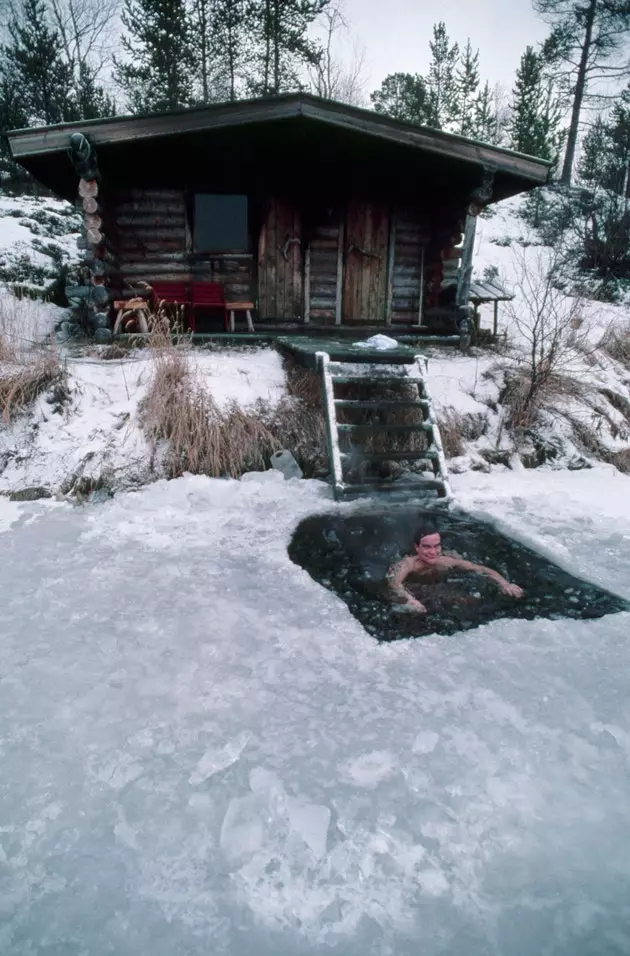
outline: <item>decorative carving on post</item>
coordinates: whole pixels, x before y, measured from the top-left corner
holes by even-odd
[[[79,178],[77,205],[83,212],[83,229],[77,244],[84,254],[79,285],[66,288],[66,294],[70,304],[83,313],[84,321],[94,333],[97,341],[106,342],[112,340],[108,312],[109,292],[106,287],[105,242],[101,212],[98,200],[100,178],[95,150],[85,135],[78,132],[71,135],[68,156]]]
[[[472,328],[469,299],[472,278],[474,247],[477,219],[480,214],[492,197],[494,178],[494,171],[484,167],[481,184],[469,194],[464,234],[461,264],[456,296],[456,304],[458,312],[458,328],[461,339],[462,347],[467,347],[470,343]]]

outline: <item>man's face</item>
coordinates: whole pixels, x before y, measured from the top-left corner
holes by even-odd
[[[416,552],[423,562],[427,564],[435,563],[441,554],[441,538],[439,533],[424,536],[416,546]]]

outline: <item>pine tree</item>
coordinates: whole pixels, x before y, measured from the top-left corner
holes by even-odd
[[[24,102],[21,89],[16,84],[15,79],[8,75],[2,70],[0,74],[0,172],[3,182],[19,180],[25,180],[25,171],[12,158],[6,134],[9,130],[26,127],[30,121]]]
[[[535,0],[535,8],[552,27],[552,32],[542,48],[545,61],[556,71],[556,80],[561,79],[570,87],[572,100],[571,115],[561,176],[561,182],[571,184],[582,113],[593,83],[602,79],[610,81],[627,74],[626,63],[612,65],[611,60],[627,41],[630,30],[630,3],[626,0],[585,0],[579,3],[574,0]]]
[[[234,100],[238,97],[245,68],[247,21],[247,0],[193,0],[191,10],[192,35],[196,69],[195,99],[202,103],[230,100]]]
[[[86,62],[82,62],[78,69],[78,76],[75,82],[75,90],[73,96],[73,105],[78,119],[92,119],[115,116],[116,108],[113,98],[109,96],[97,81],[95,71]]]
[[[320,47],[308,36],[308,29],[328,5],[331,0],[248,0],[247,11],[247,21],[249,34],[253,41],[249,82],[250,91],[256,95],[274,95],[299,88],[301,84],[300,73],[305,66],[316,64],[321,54]]]
[[[623,91],[620,99],[613,108],[609,133],[610,139],[610,160],[611,170],[609,187],[626,200],[630,191],[629,181],[630,165],[630,86]]]
[[[190,105],[193,100],[193,72],[195,67],[190,22],[185,0],[125,0],[121,18],[126,31],[121,37],[121,45],[130,58],[129,62],[114,61],[116,69],[115,79],[126,95],[129,107],[135,112],[150,112],[172,110]]]
[[[487,80],[474,104],[474,116],[472,134],[475,138],[483,142],[495,144],[500,141],[500,127],[494,95]]]
[[[476,106],[480,80],[479,69],[479,51],[474,52],[469,38],[466,47],[461,56],[459,65],[455,73],[454,84],[457,114],[456,124],[457,130],[461,135],[468,136],[475,135],[477,124]]]
[[[422,125],[427,124],[429,120],[429,101],[425,81],[419,74],[396,73],[386,77],[379,90],[373,92],[370,97],[376,112],[387,115],[395,119]]]
[[[239,82],[245,72],[245,59],[247,52],[247,43],[246,39],[248,22],[246,0],[215,0],[213,32],[217,62],[222,63],[221,80],[228,99],[235,100],[238,96]]]
[[[550,160],[557,159],[559,143],[559,133],[560,111],[550,83],[543,76],[543,59],[529,45],[521,59],[513,92],[509,127],[510,145],[514,150]]]
[[[59,34],[48,25],[44,0],[24,0],[21,10],[13,13],[8,25],[9,42],[2,48],[2,75],[12,89],[18,92],[21,110],[31,124],[49,125],[77,118],[76,107],[72,100],[72,89],[73,81],[71,65],[63,60]]]
[[[430,105],[429,116],[429,125],[439,129],[449,128],[456,119],[458,112],[457,96],[458,94],[455,75],[459,53],[459,47],[457,43],[451,45],[444,21],[433,25],[433,39],[429,44],[432,57],[426,82],[428,88]]]
[[[609,167],[611,147],[610,128],[600,114],[596,119],[584,138],[582,146],[582,153],[578,165],[578,175],[581,181],[592,188],[596,188],[606,182]]]

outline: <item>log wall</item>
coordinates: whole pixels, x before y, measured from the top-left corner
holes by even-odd
[[[425,217],[410,210],[397,210],[391,223],[390,241],[393,245],[393,252],[390,248],[391,264],[391,307],[390,316],[391,322],[410,325],[419,323],[421,302],[421,285],[425,280],[424,253],[430,237],[430,225]]]
[[[218,256],[193,252],[185,189],[133,189],[107,197],[107,237],[118,274],[111,283],[119,292],[131,290],[138,281],[197,280],[223,283],[226,300],[259,300],[259,318],[332,324],[339,322],[418,325],[420,308],[437,305],[444,274],[443,250],[452,243],[453,228],[446,227],[447,242],[425,213],[409,206],[394,209],[386,202],[350,199],[334,211],[312,204],[308,210],[298,201],[282,197],[270,197],[250,212],[256,256],[246,252]],[[447,269],[457,268],[457,251],[446,252]]]
[[[109,201],[113,243],[118,265],[120,289],[131,289],[139,280],[149,283],[160,280],[193,280],[219,282],[224,285],[226,300],[242,300],[250,298],[253,292],[253,256],[244,249],[242,254],[209,256],[194,253],[186,212],[186,195],[184,190],[161,190],[137,189],[115,194]]]

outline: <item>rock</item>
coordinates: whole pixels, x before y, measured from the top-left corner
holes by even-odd
[[[42,486],[33,486],[13,492],[9,495],[9,500],[18,502],[33,501],[43,499],[52,498],[53,496],[50,490]]]
[[[102,344],[109,344],[112,340],[112,334],[111,330],[104,328],[96,328],[95,337],[95,342]]]
[[[592,465],[587,459],[582,456],[575,456],[569,460],[567,466],[568,470],[574,471],[578,470],[591,469]]]
[[[61,330],[67,339],[76,339],[81,337],[82,333],[81,327],[78,323],[71,321],[64,321],[61,325]]]

